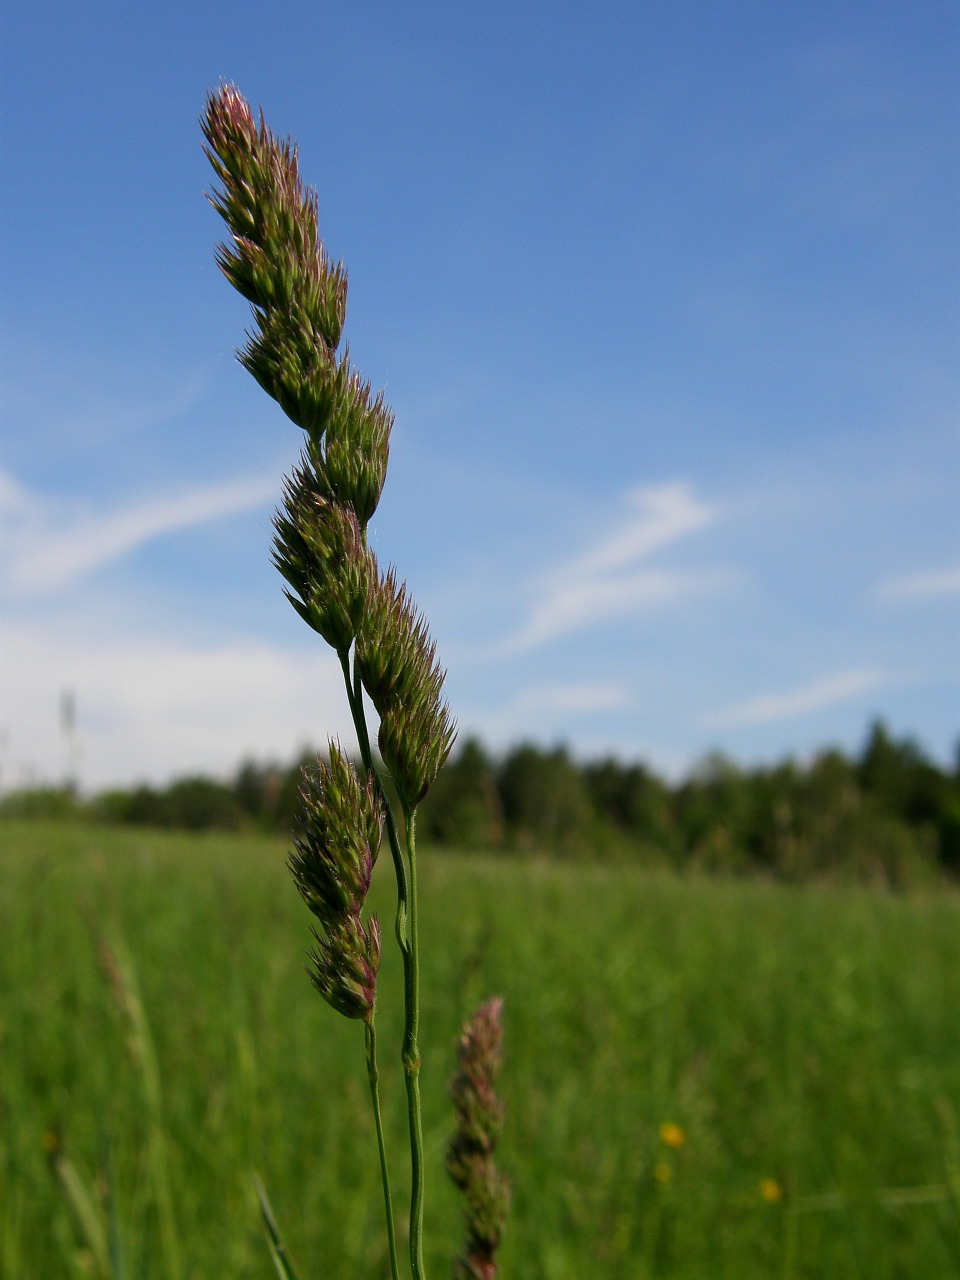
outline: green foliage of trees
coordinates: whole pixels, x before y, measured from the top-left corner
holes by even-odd
[[[503,846],[505,833],[503,804],[495,763],[477,739],[468,737],[440,773],[423,807],[420,818],[422,832],[433,841],[469,849],[494,849]]]
[[[561,747],[545,752],[530,744],[524,744],[510,752],[497,772],[497,785],[511,842],[521,849],[550,849],[558,854],[589,853],[593,845],[597,815],[581,772],[571,759],[566,749]]]
[[[830,877],[905,886],[941,874],[960,874],[960,773],[939,769],[912,740],[894,741],[880,722],[872,727],[861,755],[853,761],[834,749],[822,752],[805,766],[789,760],[772,767],[743,770],[721,755],[710,756],[685,780],[672,787],[640,764],[610,758],[578,765],[563,748],[546,751],[525,743],[497,763],[474,741],[467,741],[438,780],[436,795],[423,807],[423,833],[438,842],[510,852],[628,858],[654,864],[738,873],[760,873],[791,881]]]
[[[856,759],[828,749],[804,764],[792,761],[746,771],[721,755],[711,755],[684,780],[672,786],[642,764],[609,758],[579,763],[565,747],[544,749],[525,742],[497,760],[475,738],[466,739],[443,769],[419,811],[419,831],[424,838],[436,844],[505,854],[608,859],[739,874],[758,873],[789,881],[830,878],[906,886],[941,875],[960,878],[960,761],[953,771],[939,767],[910,739],[897,740],[877,721]],[[244,761],[230,783],[190,777],[161,790],[147,787],[104,793],[83,804],[68,790],[51,788],[11,794],[0,803],[0,815],[24,817],[87,815],[108,823],[191,829],[240,829],[287,832],[296,825],[302,766],[315,758],[307,749],[292,765]]]

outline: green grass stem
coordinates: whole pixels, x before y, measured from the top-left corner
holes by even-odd
[[[112,1274],[109,1258],[108,1233],[103,1214],[93,1191],[81,1175],[72,1160],[61,1150],[53,1155],[54,1172],[70,1206],[84,1243],[90,1254],[97,1275],[108,1280]]]
[[[408,1119],[411,1151],[410,1256],[414,1280],[424,1280],[423,1243],[424,1197],[424,1162],[421,1105],[419,1083],[421,1060],[419,1045],[420,983],[418,909],[415,825],[415,810],[405,812],[406,845],[409,874],[409,963],[406,969],[406,1016],[403,1046],[403,1058],[408,1104]]]
[[[255,1175],[254,1184],[262,1219],[275,1269],[279,1280],[299,1280],[299,1276],[283,1241],[265,1189],[261,1180]]]
[[[390,1182],[379,1094],[379,1074],[377,1065],[375,1021],[372,1015],[369,1022],[365,1023],[365,1033],[368,1077],[375,1120],[383,1190],[392,1280],[400,1280],[397,1252],[395,1229]]]

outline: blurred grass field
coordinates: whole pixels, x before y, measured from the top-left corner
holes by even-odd
[[[426,850],[422,858],[421,903],[428,1272],[441,1280],[459,1243],[458,1205],[441,1166],[451,1118],[445,1090],[458,1023],[487,993],[505,996],[507,1128],[501,1155],[515,1186],[502,1269],[504,1280],[743,1280],[751,1277],[949,1280],[960,1275],[960,894],[942,891],[904,898],[866,889],[790,888],[754,881],[686,879],[623,868],[528,862]],[[268,1277],[271,1273],[251,1177],[258,1170],[305,1280],[387,1277],[377,1159],[363,1067],[362,1030],[330,1013],[302,972],[309,920],[283,868],[284,844],[257,836],[193,836],[64,824],[0,824],[0,1252],[2,1277],[19,1280],[111,1274],[145,1280]],[[392,944],[391,866],[382,858],[374,890],[386,940],[378,1018],[382,1080],[399,1220],[406,1216],[402,1083],[390,1057],[401,1027],[399,973]],[[129,964],[148,1027],[132,1024],[107,977],[110,962]]]

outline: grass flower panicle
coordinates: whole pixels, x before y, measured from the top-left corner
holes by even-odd
[[[449,753],[456,733],[445,704],[438,699],[427,699],[410,708],[402,705],[392,707],[382,714],[378,736],[378,743],[382,757],[393,778],[405,812],[411,813],[427,793]]]
[[[291,330],[282,314],[272,310],[256,314],[257,332],[249,337],[240,354],[240,361],[267,394],[277,401],[289,418],[317,441],[321,439],[350,379],[350,371],[345,362],[338,362],[322,336],[304,325]]]

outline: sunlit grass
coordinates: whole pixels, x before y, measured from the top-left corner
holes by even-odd
[[[443,1149],[453,1121],[444,1092],[461,1015],[492,990],[505,996],[507,1123],[501,1158],[514,1183],[514,1205],[502,1263],[505,1280],[638,1280],[642,1277],[948,1277],[960,1268],[960,894],[914,897],[650,875],[639,871],[528,863],[426,851],[422,868],[424,1105],[430,1193],[426,1236],[430,1277],[443,1278],[458,1244],[458,1205],[443,1173]],[[356,1064],[362,1053],[362,1030],[329,1015],[302,972],[308,920],[283,868],[284,845],[278,841],[10,823],[0,826],[0,1264],[9,1280],[103,1273],[54,1165],[66,1158],[103,1221],[105,1254],[118,1252],[128,1276],[167,1277],[163,1239],[172,1212],[184,1277],[267,1277],[271,1272],[252,1175],[259,1171],[304,1280],[352,1280],[388,1274],[372,1120]],[[160,1096],[151,1102],[123,1003],[108,980],[101,945],[112,940],[129,952],[157,1063]],[[401,1079],[383,1061],[385,1118],[401,1151],[405,1116]],[[383,999],[382,1044],[399,1043],[398,1001]],[[165,1211],[156,1172],[158,1124],[174,1203]],[[389,918],[389,866],[380,866],[374,892]],[[395,988],[400,976],[388,956],[381,981]],[[399,1202],[406,1171],[394,1172]]]

